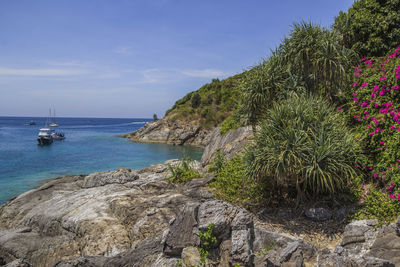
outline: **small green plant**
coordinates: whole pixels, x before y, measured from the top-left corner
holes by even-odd
[[[275,242],[273,241],[268,245],[264,245],[264,247],[260,252],[259,250],[256,254],[256,256],[261,256],[266,254],[267,252],[275,249]]]
[[[226,162],[226,159],[222,151],[219,150],[215,155],[209,167],[208,171],[212,173],[218,174],[223,168]]]
[[[250,208],[261,201],[264,196],[263,186],[261,185],[246,174],[246,162],[243,154],[239,154],[229,160],[225,160],[221,163],[222,160],[217,158],[219,157],[217,154],[214,166],[217,165],[216,170],[217,174],[214,181],[210,185],[216,197],[223,200],[236,204],[245,206],[246,208]]]
[[[219,131],[219,133],[223,136],[227,133],[231,131],[239,128],[242,126],[239,121],[238,115],[239,114],[235,113],[225,119],[219,126],[221,127]]]
[[[216,237],[213,234],[214,224],[212,223],[211,222],[208,226],[207,231],[203,232],[200,232],[200,236],[201,244],[200,252],[201,262],[204,264],[209,255],[209,252],[213,244],[215,244],[217,241]]]
[[[192,160],[191,160],[184,158],[178,164],[174,166],[168,165],[168,168],[171,174],[170,174],[169,178],[170,182],[175,183],[179,183],[183,184],[192,179],[201,177],[201,174],[192,167]]]
[[[388,224],[394,221],[400,213],[400,205],[396,200],[389,197],[384,193],[378,191],[372,188],[371,188],[369,192],[364,196],[362,196],[362,199],[365,199],[362,208],[356,212],[352,217],[357,220],[368,219],[379,219],[379,226],[384,224]]]

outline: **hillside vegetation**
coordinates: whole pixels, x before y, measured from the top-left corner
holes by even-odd
[[[308,22],[295,23],[287,37],[269,56],[258,65],[243,73],[222,81],[216,80],[179,100],[167,114],[175,119],[198,121],[202,125],[208,127],[222,125],[222,134],[241,126],[251,126],[254,132],[254,140],[242,154],[231,160],[226,160],[220,155],[213,164],[217,177],[212,185],[218,197],[250,208],[264,203],[282,203],[282,199],[296,200],[297,204],[318,199],[329,198],[344,201],[354,201],[360,206],[354,217],[359,219],[376,218],[385,223],[392,221],[400,212],[400,108],[399,104],[400,66],[399,26],[400,22],[400,0],[361,0],[355,2],[347,13],[341,12],[330,29]]]
[[[173,107],[166,112],[165,116],[171,120],[186,123],[186,122],[199,125],[205,128],[213,128],[230,116],[237,107],[238,106],[239,88],[242,82],[243,74],[239,74],[223,80],[213,79],[210,83],[206,84],[197,90],[189,93],[181,99],[176,102]]]

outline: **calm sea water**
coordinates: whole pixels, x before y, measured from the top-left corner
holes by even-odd
[[[26,191],[36,187],[50,178],[70,174],[84,174],[99,171],[112,170],[118,168],[126,168],[139,169],[151,164],[161,163],[169,159],[186,156],[195,159],[201,159],[202,150],[197,148],[184,146],[174,146],[158,144],[143,144],[131,142],[125,138],[119,138],[118,135],[136,130],[145,124],[149,119],[87,118],[57,118],[57,122],[60,126],[55,130],[64,132],[66,136],[65,141],[54,141],[50,146],[39,146],[36,140],[39,128],[43,127],[46,119],[34,117],[0,117],[0,205],[5,203],[9,199]],[[23,125],[32,120],[37,124],[33,126]]]

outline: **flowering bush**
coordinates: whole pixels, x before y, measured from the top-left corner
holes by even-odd
[[[355,80],[353,84],[352,99],[349,110],[352,118],[353,123],[357,129],[358,135],[356,139],[360,142],[363,149],[369,160],[364,165],[355,167],[363,168],[370,176],[373,180],[386,189],[390,198],[397,199],[400,203],[400,172],[399,168],[400,152],[400,92],[399,88],[400,80],[400,46],[392,53],[388,57],[370,59],[366,58],[361,59],[361,64],[354,69],[354,73]]]

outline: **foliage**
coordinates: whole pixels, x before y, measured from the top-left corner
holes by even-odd
[[[354,166],[359,150],[356,142],[346,127],[344,118],[340,112],[336,112],[327,102],[320,97],[306,96],[298,96],[294,94],[285,101],[274,104],[273,108],[267,112],[267,117],[261,124],[255,135],[255,142],[247,152],[248,156],[247,172],[252,178],[262,181],[270,187],[273,193],[285,190],[290,194],[296,194],[299,201],[304,195],[314,196],[327,193],[332,194],[345,189],[349,181],[357,176]]]
[[[154,113],[153,116],[153,121],[157,121],[158,119],[157,114]]]
[[[193,94],[191,98],[191,105],[193,109],[194,107],[194,109],[200,106],[201,102],[201,98],[199,94],[197,92]]]
[[[400,45],[396,50],[387,57],[371,59],[363,58],[360,65],[354,69],[355,82],[353,84],[353,90],[348,92],[349,98],[348,112],[350,116],[351,123],[357,131],[357,138],[363,150],[364,154],[368,155],[368,160],[358,167],[369,174],[370,179],[377,182],[379,186],[387,189],[389,195],[400,200],[400,175],[399,171],[400,149],[400,95],[399,91],[400,77]]]
[[[334,32],[339,33],[341,37],[341,43],[348,48],[352,48],[361,56],[382,56],[388,53],[391,49],[397,45],[400,39],[400,0],[360,0],[354,2],[353,6],[346,12],[341,12],[336,18],[333,26]]]
[[[226,160],[222,151],[218,151],[214,157],[208,169],[209,172],[218,174],[224,167],[226,163]]]
[[[201,244],[200,252],[201,262],[204,264],[207,258],[208,258],[209,252],[211,248],[217,241],[216,237],[213,234],[214,224],[212,223],[211,222],[208,226],[207,231],[203,232],[200,232],[200,236]]]
[[[230,116],[225,119],[219,126],[221,127],[219,131],[219,133],[223,136],[227,133],[231,131],[239,128],[243,126],[239,121],[240,119],[237,112],[235,112]]]
[[[350,84],[350,76],[347,71],[356,63],[357,56],[352,50],[344,48],[338,41],[335,34],[320,26],[309,23],[302,22],[293,25],[293,29],[287,39],[274,51],[268,59],[244,74],[244,81],[241,87],[241,103],[239,112],[245,120],[246,124],[254,126],[262,120],[267,110],[272,107],[273,103],[285,99],[294,92],[298,94],[307,93],[322,95],[332,101],[337,102],[341,101],[341,92],[345,85]]]
[[[239,86],[241,82],[243,74],[239,74],[221,81],[218,79],[213,79],[211,83],[206,84],[196,91],[189,93],[181,99],[176,102],[172,108],[166,112],[166,116],[170,119],[193,123],[200,125],[206,128],[212,128],[216,126],[233,113],[237,106],[237,102],[239,91]]]
[[[380,225],[384,224],[388,224],[392,222],[399,216],[400,212],[400,205],[397,201],[393,199],[388,197],[385,193],[380,192],[372,188],[363,198],[365,199],[362,208],[357,211],[352,217],[357,220],[368,219],[378,219]]]
[[[192,162],[191,160],[183,158],[178,164],[174,166],[168,165],[168,168],[171,174],[170,174],[169,178],[170,182],[175,183],[179,183],[183,184],[190,180],[194,178],[200,178],[201,176],[202,175],[191,166]]]
[[[248,176],[246,174],[246,160],[244,154],[239,154],[229,160],[223,159],[222,169],[221,166],[216,172],[217,174],[214,181],[210,185],[216,197],[223,200],[236,204],[243,205],[248,208],[250,208],[261,201],[264,195],[262,186]],[[211,166],[220,165],[221,159],[218,155]]]

